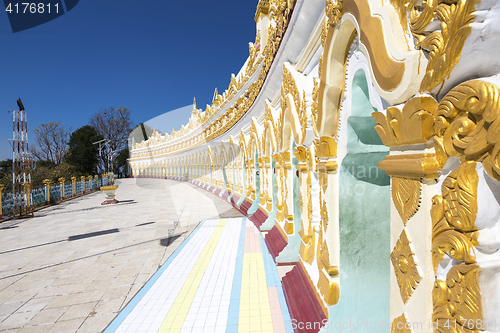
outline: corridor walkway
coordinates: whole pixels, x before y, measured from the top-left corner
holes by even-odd
[[[254,228],[229,204],[189,183],[157,179],[125,179],[117,181],[119,188],[115,194],[120,203],[116,205],[100,206],[105,194],[98,192],[38,211],[34,218],[8,221],[0,224],[0,332],[99,332],[125,329],[127,323],[138,326],[126,314],[132,315],[141,309],[141,304],[156,307],[147,301],[154,289],[160,294],[161,288],[170,289],[164,304],[170,302],[179,287],[184,296],[187,284],[191,287],[186,294],[192,297],[196,283],[203,287],[215,282],[214,292],[223,291],[218,313],[223,305],[227,307],[228,287],[231,287],[230,300],[234,297],[239,274],[241,285],[253,290],[254,282],[232,268],[236,265],[255,265],[254,257],[262,241],[260,234],[248,228]],[[275,265],[267,265],[274,270],[265,270],[267,255],[264,245],[264,255],[260,254],[258,266],[247,266],[250,273],[257,274],[260,291],[276,286],[274,294],[268,293],[273,326],[279,315],[277,308],[286,319],[287,312],[279,295]],[[241,316],[242,309],[254,310],[255,305],[247,303],[237,313],[231,300],[228,312],[227,332],[238,324],[243,331],[252,329]],[[179,324],[179,315],[188,306],[176,297],[173,304],[178,311],[167,314],[176,328]],[[247,239],[240,240],[242,234],[254,237],[247,249]],[[203,269],[211,274],[201,280],[198,276]],[[169,284],[162,286],[153,283],[173,278]],[[184,264],[183,281],[176,275]],[[198,327],[201,317],[194,317],[193,327]],[[221,330],[221,321],[216,321],[215,329]],[[157,331],[167,327],[163,320]],[[226,274],[223,284],[215,276],[221,277]],[[195,293],[192,304],[200,297]],[[190,310],[185,319],[192,318]],[[237,320],[231,314],[239,313]],[[245,293],[241,287],[241,300]],[[187,326],[182,326],[183,332],[187,331]],[[242,260],[249,254],[248,261]]]
[[[129,333],[163,332],[180,333],[201,332],[214,333],[261,332],[265,333],[278,332],[291,332],[290,318],[276,268],[258,229],[247,218],[235,218],[231,219],[216,219],[203,221],[198,227],[127,306],[104,332]]]

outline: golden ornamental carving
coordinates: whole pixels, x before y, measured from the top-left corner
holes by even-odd
[[[326,3],[325,9],[327,18],[328,18],[328,24],[332,27],[336,26],[340,20],[342,14],[343,0],[327,0]]]
[[[374,112],[372,115],[377,123],[375,129],[380,137],[385,146],[391,147],[394,146],[424,143],[433,137],[434,115],[438,105],[435,99],[429,96],[422,96],[410,99],[404,106],[402,110],[396,107],[387,107],[387,116],[380,112]]]
[[[329,222],[328,211],[327,207],[326,202],[322,196],[321,195],[320,199],[321,221],[322,229],[326,231]]]
[[[301,202],[301,208],[306,210],[307,216],[307,229],[304,225],[304,219],[301,219],[301,223],[302,229],[298,232],[302,240],[300,248],[299,253],[303,261],[312,264],[314,259],[315,239],[313,232],[312,223],[312,200],[311,167],[312,167],[311,163],[312,155],[310,149],[305,149],[305,159],[302,161],[304,165],[301,170],[303,172],[306,174],[306,189],[307,206],[304,208],[303,202]],[[302,180],[302,172],[301,174],[301,182]],[[302,199],[302,192],[301,194],[301,201]]]
[[[449,156],[462,156],[466,160],[482,161],[485,169],[489,176],[500,182],[500,89],[492,83],[478,80],[473,80],[462,83],[450,91],[439,104],[434,127],[435,136],[434,143],[440,162],[443,166]]]
[[[266,100],[265,105],[265,120],[266,122],[269,121],[272,123],[274,123],[273,121],[273,117],[271,109],[272,108],[268,100]]]
[[[337,155],[337,144],[334,138],[332,137],[326,136],[322,136],[319,140],[315,141],[317,155],[321,158],[327,158],[336,157]]]
[[[297,160],[302,162],[307,160],[307,151],[306,147],[302,146],[298,146],[293,148],[294,154],[297,159]],[[296,167],[299,168],[299,165]],[[305,164],[303,165],[307,167]]]
[[[310,228],[312,229],[313,210],[312,197],[312,174],[313,160],[312,162],[313,157],[311,152],[308,148],[307,153],[308,168],[307,181],[307,191],[308,203],[307,207],[309,224]],[[309,232],[307,233],[312,235],[312,230],[308,231]]]
[[[392,177],[391,188],[391,193],[394,204],[405,225],[410,218],[418,211],[420,205],[421,189],[421,183],[419,180],[409,179],[397,177]]]
[[[473,264],[470,265],[462,263],[452,267],[446,277],[446,281],[436,280],[432,294],[433,296],[433,323],[437,323],[437,332],[456,332],[461,333],[482,331],[485,327],[482,321],[482,299],[479,287],[479,280],[480,266]]]
[[[302,136],[301,140],[302,141],[297,144],[303,144],[306,136],[307,122],[307,107],[305,91],[303,91],[303,95],[302,100],[301,107],[299,111],[299,119],[301,127],[301,132]]]
[[[431,211],[431,215],[433,227],[432,232],[432,254],[434,271],[436,272],[438,267],[439,261],[443,260],[444,254],[447,253],[453,259],[470,264],[475,262],[475,254],[474,247],[476,234],[474,233],[477,229],[475,225],[475,221],[477,213],[477,195],[478,177],[476,169],[476,162],[468,161],[463,163],[448,175],[442,185],[442,195],[435,195],[432,200],[433,205]]]
[[[254,19],[257,22],[261,15],[267,15],[269,12],[269,1],[267,0],[260,0],[258,3]]]
[[[311,106],[311,112],[312,128],[315,136],[318,137],[320,136],[317,127],[318,104],[318,99],[319,85],[318,81],[314,78],[313,77],[314,89],[313,87],[312,98],[313,100]],[[320,66],[321,68],[321,63]]]
[[[320,228],[318,237],[317,254],[317,263],[319,274],[319,278],[317,286],[326,303],[329,305],[333,305],[338,303],[340,291],[339,285],[337,281],[332,279],[339,276],[339,271],[338,266],[332,265],[330,263],[328,246],[326,240],[327,239],[323,239],[323,230],[324,229]]]
[[[411,333],[411,323],[409,323],[407,319],[405,314],[403,313],[402,315],[394,319],[391,326],[391,333]]]
[[[314,250],[315,244],[314,240],[314,235],[306,234],[302,235],[301,236],[302,240],[301,245],[299,250],[299,254],[304,262],[306,262],[310,264],[312,264],[314,259]]]
[[[300,93],[298,89],[294,78],[290,71],[287,67],[287,63],[283,63],[283,81],[281,87],[281,108],[282,110],[286,109],[286,95],[291,94],[293,98],[297,112],[299,111],[300,107]]]
[[[301,95],[290,69],[286,68],[288,67],[287,63],[283,63],[283,80],[281,88],[281,109],[280,118],[285,118],[285,111],[287,108],[286,99],[289,93],[291,95],[295,106],[295,110],[298,114],[301,130],[302,138],[304,138],[306,133],[307,123],[307,115],[306,111],[307,106],[305,102],[305,90],[303,99],[302,100]],[[284,119],[281,119],[281,124],[284,125]],[[296,143],[300,144],[303,142],[298,142]]]
[[[280,115],[278,118],[274,127],[276,142],[277,146],[277,150],[280,150],[281,148],[282,143],[283,139],[282,137],[284,122],[283,124],[284,118],[284,111],[282,108],[280,111]]]
[[[261,153],[260,152],[259,142],[258,137],[259,137],[256,125],[254,119],[251,120],[250,133],[250,142],[254,142],[256,147],[255,148],[260,156]],[[248,155],[252,158],[255,156],[251,155],[255,153],[253,152],[249,152],[250,155]]]
[[[325,42],[327,37],[328,29],[329,29],[328,18],[325,18],[323,22],[322,28],[321,41],[322,46],[325,47]]]
[[[465,42],[471,31],[471,24],[475,17],[473,14],[477,0],[441,0],[431,1],[423,1],[422,6],[414,6],[412,0],[409,7],[410,13],[410,27],[413,35],[417,40],[416,48],[421,48],[429,51],[429,59],[426,70],[426,73],[421,83],[420,91],[430,91],[444,82],[458,62]],[[429,25],[435,18],[440,21],[440,29],[435,31],[429,32]]]
[[[421,279],[421,277],[418,271],[417,266],[413,257],[414,255],[411,250],[409,241],[405,230],[403,230],[397,243],[390,256],[397,280],[398,285],[400,289],[400,293],[404,303],[408,301]]]

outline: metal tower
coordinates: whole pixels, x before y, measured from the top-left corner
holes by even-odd
[[[16,101],[19,108],[19,110],[12,111],[11,114],[13,121],[13,138],[9,140],[13,149],[12,183],[12,191],[14,207],[14,218],[18,213],[18,216],[32,216],[33,214],[30,208],[31,175],[30,175],[33,165],[33,157],[29,154],[27,120],[27,115],[20,98]]]

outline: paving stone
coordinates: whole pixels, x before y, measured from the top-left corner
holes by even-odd
[[[26,324],[34,317],[39,313],[34,311],[32,312],[14,313],[9,316],[3,321],[0,324],[0,330],[6,329],[21,328]]]
[[[68,320],[80,318],[84,318],[88,317],[91,313],[95,313],[94,309],[98,302],[88,302],[90,303],[86,303],[78,304],[70,306],[68,310],[64,313],[60,319],[63,320]]]
[[[78,329],[82,324],[86,318],[80,318],[76,319],[63,321],[58,321],[46,332],[49,333],[53,333],[72,332],[76,332]],[[99,333],[99,330],[94,331]]]
[[[21,329],[16,332],[18,333],[35,333],[46,332],[52,328],[53,324],[52,323],[50,324],[44,324],[32,326],[26,326]]]
[[[36,311],[37,313],[43,309],[46,305],[52,301],[55,297],[46,297],[42,298],[34,298],[30,300],[17,310],[16,313],[18,313]]]
[[[18,302],[14,302],[4,303],[0,305],[0,315],[7,315],[15,312],[16,311],[26,303],[28,301],[16,301]]]
[[[58,307],[60,308],[45,309],[41,310],[29,323],[31,325],[52,324],[59,320],[64,313],[70,308],[68,307]]]

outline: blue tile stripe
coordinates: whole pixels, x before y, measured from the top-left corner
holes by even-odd
[[[181,251],[201,227],[207,220],[203,220],[183,242],[174,252],[167,260],[149,280],[126,306],[118,315],[108,326],[102,333],[110,333],[115,332],[122,323],[135,307],[154,284]]]
[[[266,278],[268,287],[276,287],[277,291],[285,327],[287,333],[293,333],[293,331],[291,323],[291,319],[286,302],[283,291],[280,278],[274,261],[272,257],[267,248],[264,238],[262,236],[260,237],[261,241],[262,253],[263,255],[266,274]]]
[[[233,280],[233,284],[231,294],[231,298],[228,315],[228,320],[226,333],[238,333],[239,314],[239,310],[241,290],[242,274],[243,267],[244,245],[245,240],[246,218],[242,218],[242,222],[236,260],[235,269]]]

